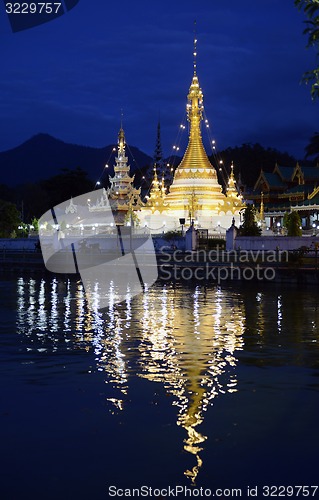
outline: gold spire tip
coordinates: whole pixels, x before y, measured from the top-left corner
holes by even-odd
[[[193,63],[194,71],[194,75],[196,75],[197,61],[197,44],[196,27],[196,19],[194,22],[194,47],[193,54],[194,58]]]

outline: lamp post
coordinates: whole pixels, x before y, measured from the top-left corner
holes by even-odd
[[[179,222],[182,227],[182,238],[183,236],[183,228],[185,224],[186,220],[185,218],[181,218],[180,217]]]

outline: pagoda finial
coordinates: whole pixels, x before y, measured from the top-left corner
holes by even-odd
[[[124,113],[123,115],[123,110],[121,107],[121,114],[120,127],[122,130],[123,126],[123,119]]]
[[[120,149],[125,148],[125,136],[124,131],[121,123],[121,127],[118,134],[118,146]]]
[[[264,194],[265,193],[261,192],[261,196],[260,213],[260,218],[263,223],[264,220]]]
[[[194,59],[193,63],[194,69],[194,76],[196,76],[197,62],[197,44],[196,27],[196,19],[194,22],[194,49],[193,53]]]

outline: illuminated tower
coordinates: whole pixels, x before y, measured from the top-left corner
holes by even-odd
[[[220,212],[229,213],[233,214],[246,206],[243,202],[241,195],[240,196],[236,187],[236,183],[233,170],[234,168],[233,163],[231,166],[231,172],[228,181],[226,192],[226,197],[223,203],[220,207]]]
[[[115,221],[117,225],[122,225],[130,221],[130,215],[132,215],[134,210],[138,210],[141,206],[140,189],[137,189],[133,186],[134,176],[130,176],[130,167],[127,163],[129,158],[125,154],[125,137],[123,128],[121,127],[118,136],[118,154],[115,160],[116,164],[114,167],[114,176],[109,178],[111,185],[107,191],[104,190],[102,199],[95,205],[89,207],[90,212],[99,211],[103,211],[108,204],[104,200],[103,198],[107,199],[112,210]]]
[[[160,182],[157,175],[156,165],[155,163],[153,171],[154,171],[153,179],[149,196],[146,196],[147,201],[145,206],[150,208],[153,213],[157,211],[161,213],[167,208],[167,204],[165,201],[165,190],[164,179],[163,177],[161,182]]]
[[[187,112],[187,116],[189,123],[189,140],[187,148],[183,158],[180,164],[176,169],[173,182],[170,188],[170,191],[166,198],[169,206],[168,212],[172,216],[171,212],[175,212],[177,216],[195,219],[203,216],[206,218],[219,213],[219,206],[226,199],[218,182],[216,170],[210,163],[203,144],[201,132],[201,122],[203,118],[203,94],[201,89],[196,71],[196,49],[197,41],[195,38],[194,43],[194,72],[188,95]]]

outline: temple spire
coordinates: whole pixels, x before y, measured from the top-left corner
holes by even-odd
[[[157,130],[157,134],[155,150],[154,155],[154,164],[157,169],[157,172],[160,177],[164,174],[164,164],[162,151],[161,140],[161,133],[160,120],[158,121]]]
[[[216,187],[221,194],[221,188],[217,182],[217,175],[215,169],[211,164],[209,160],[203,144],[201,130],[201,122],[203,119],[204,104],[203,106],[203,94],[196,71],[197,40],[195,37],[194,42],[194,73],[187,97],[187,103],[186,107],[187,113],[187,118],[190,124],[189,135],[189,142],[183,158],[175,174],[175,180],[180,176],[184,176],[193,178],[196,170],[198,176],[204,178],[214,178],[216,181]]]
[[[196,76],[197,64],[197,42],[196,25],[196,19],[194,22],[194,47],[193,54],[194,58],[193,62],[194,70],[194,76]]]
[[[136,189],[133,185],[134,177],[130,175],[130,166],[127,164],[128,160],[125,150],[126,144],[124,131],[122,127],[122,118],[121,121],[121,126],[118,135],[118,153],[115,159],[116,164],[114,166],[114,176],[109,178],[111,185],[107,192],[104,188],[102,198],[99,201],[88,209],[92,212],[97,211],[104,211],[110,206],[112,210],[115,221],[117,225],[123,225],[128,221],[128,216],[132,216],[133,210],[139,210],[141,205],[140,192],[140,188]]]
[[[167,208],[167,204],[165,202],[165,191],[164,180],[163,176],[161,182],[159,181],[156,168],[156,165],[154,165],[154,174],[152,183],[149,196],[146,196],[147,201],[146,202],[147,207],[151,208],[152,212],[159,211],[160,213]]]
[[[193,75],[187,98],[186,110],[189,124],[189,138],[187,148],[181,162],[177,168],[174,175],[174,179],[167,196],[167,200],[171,209],[179,210],[187,214],[191,213],[193,218],[200,213],[208,216],[213,213],[218,213],[219,205],[225,198],[221,188],[218,182],[216,170],[210,162],[204,147],[201,132],[201,122],[203,118],[204,105],[203,104],[203,94],[197,74],[197,42],[196,33],[194,33],[194,50]],[[196,204],[196,211],[194,208]]]
[[[242,198],[238,192],[234,175],[234,166],[232,161],[231,169],[226,189],[226,198],[222,204],[220,204],[220,211],[226,213],[228,212],[233,214],[245,206],[243,202]]]

